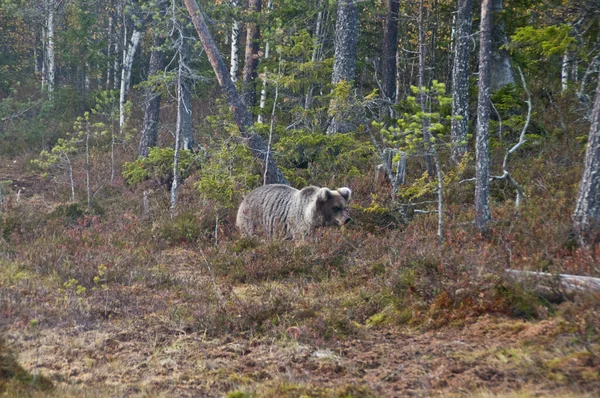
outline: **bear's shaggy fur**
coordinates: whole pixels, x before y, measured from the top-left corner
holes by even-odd
[[[279,237],[298,239],[304,237],[319,226],[337,225],[341,226],[350,220],[347,207],[352,191],[346,187],[333,190],[311,186],[298,190],[286,185],[273,184],[263,186],[252,191],[244,198],[238,210],[236,224],[244,235],[251,236],[263,233],[272,238]]]

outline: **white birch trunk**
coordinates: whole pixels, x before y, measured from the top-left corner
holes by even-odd
[[[267,89],[267,69],[265,66],[264,72],[261,79],[263,85],[261,90],[260,105],[260,111],[257,120],[260,123],[264,123],[264,118],[263,113],[266,105]],[[267,60],[270,55],[270,44],[269,40],[266,40],[265,48],[265,52],[264,59]],[[269,0],[267,7],[269,11],[272,7],[272,0]]]
[[[41,74],[42,79],[41,84],[42,91],[46,88],[47,82],[46,69],[47,71],[47,50],[46,52],[47,44],[47,25],[45,20],[42,30],[42,51]]]
[[[134,29],[131,40],[124,57],[121,76],[120,103],[120,115],[119,120],[120,132],[122,135],[125,121],[125,105],[130,86],[131,70],[135,54],[141,38],[142,32]]]
[[[237,78],[239,67],[239,40],[241,32],[241,25],[239,21],[234,19],[232,24],[231,33],[231,42],[230,73],[231,79],[234,83],[237,82]],[[237,9],[239,6],[239,0],[233,0],[231,4],[234,9]]]
[[[569,56],[569,52],[570,51],[566,50],[563,57],[562,61],[561,76],[561,84],[562,92],[564,92],[568,89],[569,69],[569,65],[570,61]]]
[[[48,6],[46,20],[47,34],[46,57],[47,63],[46,67],[47,81],[47,89],[49,93],[53,93],[55,86],[55,65],[54,42],[54,22],[55,6],[54,1],[49,1]]]

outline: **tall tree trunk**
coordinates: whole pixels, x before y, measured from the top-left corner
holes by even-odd
[[[358,9],[356,0],[338,0],[337,9],[337,16],[335,38],[334,61],[332,77],[332,84],[334,85],[342,81],[353,82],[355,78],[356,61],[357,57],[358,25]],[[329,134],[340,133],[346,133],[352,130],[353,126],[343,114],[334,114],[330,122],[327,133]],[[334,99],[330,104],[330,109],[335,107]]]
[[[115,21],[115,30],[114,51],[113,74],[113,89],[116,90],[120,87],[121,68],[122,60],[124,63],[124,57],[121,61],[120,54],[123,54],[123,51],[120,51],[119,47],[120,43],[124,43],[123,48],[126,48],[126,41],[123,40],[123,37],[126,37],[126,21],[124,9],[124,0],[118,0],[117,9],[117,13]],[[118,31],[121,34],[117,34]]]
[[[564,53],[562,61],[561,70],[561,86],[562,92],[564,92],[568,89],[569,71],[570,61],[569,54],[569,50],[567,49]]]
[[[429,133],[430,122],[429,118],[424,115],[427,111],[427,97],[425,83],[426,56],[425,49],[426,49],[424,37],[425,26],[424,25],[424,0],[420,0],[418,22],[418,34],[419,56],[419,69],[418,74],[419,96],[419,100],[421,111],[423,115],[422,120],[422,129],[423,141],[426,152],[425,157],[427,174],[432,178],[434,175],[434,169],[433,160],[430,151],[430,131]]]
[[[245,57],[245,61],[243,73],[243,89],[242,100],[247,107],[252,107],[256,105],[256,83],[258,60],[258,55],[260,39],[260,28],[257,22],[252,21],[247,24],[247,31]],[[257,19],[261,11],[262,4],[262,0],[249,0],[249,10],[252,14],[252,19]]]
[[[583,174],[580,184],[576,207],[573,218],[573,230],[580,243],[584,245],[590,245],[598,242],[600,237],[600,73],[599,75],[595,103],[592,112],[592,117],[585,157]]]
[[[55,64],[54,41],[54,27],[55,5],[54,0],[48,0],[47,4],[46,27],[46,61],[45,66],[47,90],[50,94],[51,99],[55,86],[55,75],[56,69]]]
[[[476,164],[475,209],[475,226],[483,233],[487,233],[491,219],[490,202],[490,188],[489,135],[490,101],[491,47],[492,12],[490,3],[494,0],[483,0],[481,7],[479,70],[478,100],[477,109]]]
[[[382,60],[382,88],[384,92],[382,94],[386,97],[393,103],[395,102],[396,90],[396,56],[398,48],[398,18],[399,14],[400,0],[386,0],[387,13],[384,26],[384,31]]]
[[[491,71],[491,91],[495,92],[506,85],[515,83],[514,74],[511,66],[510,57],[508,51],[502,47],[509,43],[505,31],[504,21],[502,20],[503,0],[492,0],[491,9],[493,16],[493,20],[491,36],[492,43],[491,48],[492,60]]]
[[[107,33],[108,37],[107,52],[107,59],[110,61],[107,61],[106,72],[105,89],[108,90],[111,88],[111,76],[112,68],[110,60],[113,43],[113,18],[112,14],[109,16]]]
[[[177,120],[177,129],[181,131],[179,133],[181,144],[181,149],[189,150],[193,150],[194,144],[192,125],[192,97],[190,88],[189,75],[190,45],[189,41],[185,37],[185,33],[180,36],[179,55],[178,82],[178,97]],[[180,31],[185,32],[183,28]]]
[[[267,89],[267,75],[268,70],[265,66],[262,79],[262,86],[260,100],[259,105],[260,109],[259,114],[257,118],[258,123],[264,123],[264,109],[266,105]],[[265,50],[264,59],[267,60],[270,55],[270,43],[267,39],[265,45]],[[270,11],[272,7],[272,0],[268,0],[267,10]]]
[[[316,62],[321,60],[323,38],[325,29],[323,28],[324,22],[326,7],[323,0],[319,0],[319,10],[317,14],[314,33],[313,34],[313,48],[311,58],[311,62],[315,63]],[[305,98],[304,109],[308,110],[312,107],[313,93],[315,86],[312,82],[308,88]]]
[[[135,54],[140,41],[142,32],[134,28],[130,42],[126,52],[124,55],[121,77],[120,102],[120,115],[119,122],[120,132],[122,135],[125,121],[125,106],[130,87],[131,71]]]
[[[473,5],[472,0],[458,0],[458,11],[456,19],[456,43],[453,70],[452,97],[453,101],[452,106],[451,134],[452,144],[452,160],[456,163],[461,160],[467,149],[467,142],[469,107],[469,65],[471,38],[473,11]]]
[[[239,41],[241,33],[241,26],[238,20],[234,19],[232,23],[231,34],[231,45],[230,68],[230,77],[233,82],[237,82],[237,78],[239,67]],[[231,5],[235,12],[239,6],[239,0],[232,0]]]
[[[260,135],[256,134],[253,130],[253,123],[252,116],[241,100],[236,88],[229,75],[228,70],[218,50],[195,0],[184,0],[188,11],[207,55],[208,59],[212,66],[218,81],[226,96],[228,103],[232,109],[234,120],[238,126],[243,137],[247,139],[249,148],[255,158],[259,159],[266,169],[266,184],[272,184],[277,183],[290,185],[271,157],[267,157],[268,149],[267,145]]]
[[[161,96],[159,92],[155,92],[150,86],[145,91],[145,108],[139,148],[139,156],[147,157],[149,153],[149,148],[153,147],[157,145],[158,127],[160,112]],[[157,31],[153,34],[152,50],[150,56],[148,78],[155,76],[164,70],[165,66],[165,55],[161,48],[165,40]]]

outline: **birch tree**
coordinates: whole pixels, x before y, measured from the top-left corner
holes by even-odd
[[[55,55],[54,48],[55,50],[54,25],[54,19],[57,5],[55,0],[46,0],[45,9],[46,14],[44,31],[45,47],[45,54],[43,78],[43,86],[45,85],[51,99],[53,97],[52,94],[55,88],[55,76],[56,72]]]
[[[491,46],[492,13],[491,4],[492,0],[483,0],[481,6],[480,44],[479,65],[479,77],[477,111],[476,150],[475,225],[482,233],[487,233],[489,228],[489,221],[491,220],[490,199],[490,184],[489,135],[490,103]]]
[[[313,47],[310,61],[314,63],[322,60],[322,46],[324,39],[324,22],[327,8],[325,0],[320,0],[319,5],[319,10],[317,13],[313,37]],[[312,82],[308,88],[305,96],[304,107],[305,111],[311,109],[313,98],[313,91],[315,86]]]
[[[131,73],[134,57],[141,39],[142,33],[140,29],[136,27],[134,27],[132,35],[125,53],[121,70],[120,99],[120,112],[119,121],[120,133],[123,134],[125,119],[125,106],[130,87]]]
[[[590,128],[584,162],[584,168],[573,218],[573,231],[580,244],[586,246],[599,242],[600,224],[600,74],[599,74],[597,86],[595,103],[592,111]]]
[[[241,32],[241,26],[239,22],[235,16],[232,22],[231,35],[231,48],[230,59],[230,75],[231,79],[234,83],[237,82],[237,78],[239,66],[239,40]],[[239,6],[239,0],[231,0],[231,6],[235,14]]]
[[[452,159],[456,163],[461,159],[466,152],[467,148],[467,138],[469,117],[469,65],[473,9],[473,5],[472,0],[458,0],[458,11],[456,17],[456,42],[453,67],[452,102],[451,136],[452,144]]]

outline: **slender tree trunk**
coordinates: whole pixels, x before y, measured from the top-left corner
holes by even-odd
[[[111,54],[113,44],[112,39],[113,41],[113,16],[111,15],[109,16],[107,33],[108,37],[107,52],[107,57],[109,61],[107,61],[106,71],[105,90],[109,90],[111,86],[111,75],[112,69],[110,61]]]
[[[192,97],[190,87],[189,76],[190,44],[183,33],[180,38],[179,55],[178,82],[178,119],[177,128],[180,129],[179,135],[183,149],[193,151],[194,143],[192,125]],[[180,31],[185,32],[183,28]]]
[[[492,12],[491,7],[492,0],[483,0],[481,7],[480,45],[479,64],[479,76],[477,114],[476,161],[475,214],[475,226],[483,233],[487,233],[489,228],[489,221],[491,220],[490,199],[490,188],[489,135],[490,101],[491,47]]]
[[[119,122],[120,132],[122,135],[125,121],[125,106],[130,87],[131,74],[131,70],[135,54],[141,38],[142,32],[134,28],[130,42],[124,57],[122,68],[121,78],[120,101],[120,115]]]
[[[491,35],[492,39],[491,52],[491,91],[495,92],[506,85],[515,83],[514,74],[511,65],[509,53],[504,47],[508,42],[502,17],[503,5],[503,0],[492,0],[491,9],[493,16],[492,30]]]
[[[472,0],[458,0],[458,11],[456,19],[456,43],[453,68],[452,103],[451,137],[452,141],[452,159],[456,164],[460,161],[467,150],[467,142],[469,107],[469,65],[473,11],[473,5]]]
[[[383,52],[382,57],[382,81],[383,95],[389,99],[393,103],[395,102],[396,90],[396,58],[398,47],[398,18],[399,14],[400,0],[386,0],[387,11],[384,27]]]
[[[319,10],[317,16],[313,38],[313,48],[311,58],[311,62],[315,63],[316,62],[321,60],[322,49],[321,48],[323,42],[324,28],[323,29],[326,8],[323,4],[322,0],[319,3]],[[315,86],[312,82],[308,88],[305,98],[304,109],[308,110],[312,107],[313,93]]]
[[[592,112],[592,117],[584,163],[584,168],[577,199],[576,207],[573,218],[573,230],[581,245],[589,245],[598,243],[600,230],[600,73],[599,75],[595,103]]]
[[[266,105],[267,89],[267,73],[268,71],[266,67],[265,67],[263,72],[261,93],[259,106],[260,108],[259,114],[257,119],[258,123],[264,123],[264,109]],[[265,52],[264,59],[267,60],[270,55],[270,44],[269,40],[266,40],[265,48]],[[270,11],[272,7],[272,0],[268,0],[267,10]]]
[[[54,41],[54,26],[55,4],[54,0],[48,0],[47,6],[46,25],[46,37],[47,41],[46,46],[46,78],[47,88],[51,98],[55,87],[55,64]]]
[[[433,160],[430,153],[430,131],[429,133],[430,122],[429,118],[424,115],[427,111],[427,97],[425,83],[425,77],[426,61],[424,33],[425,28],[424,23],[424,0],[420,0],[419,10],[418,25],[419,57],[419,70],[418,74],[419,96],[419,101],[422,114],[423,112],[422,123],[422,129],[423,141],[426,152],[425,157],[426,165],[426,169],[429,176],[433,178],[434,172]]]
[[[233,82],[237,82],[237,78],[239,67],[239,41],[241,32],[241,28],[240,24],[238,20],[234,19],[232,23],[231,34],[231,46],[230,69],[230,77]],[[239,6],[239,0],[232,0],[231,5],[235,11]]]
[[[113,74],[113,89],[116,90],[120,88],[121,67],[120,56],[123,52],[119,48],[120,43],[124,43],[123,48],[126,48],[126,41],[123,40],[123,37],[126,37],[126,27],[125,14],[123,10],[124,6],[123,2],[126,0],[119,0],[117,8],[117,14],[115,22],[115,30],[114,51]],[[120,35],[116,33],[120,31]],[[124,63],[124,58],[122,60]]]
[[[242,100],[247,107],[252,107],[256,105],[256,83],[258,60],[258,56],[260,37],[260,28],[257,22],[252,21],[247,24],[247,35],[246,42],[245,61],[243,73],[243,89]],[[252,14],[252,17],[256,19],[261,12],[262,2],[261,0],[249,0],[249,9]]]
[[[234,84],[231,79],[226,66],[218,50],[195,0],[184,0],[188,11],[207,55],[208,59],[212,66],[218,81],[226,96],[228,103],[232,109],[234,120],[238,126],[243,137],[248,140],[248,145],[254,157],[260,160],[263,165],[267,170],[267,174],[266,183],[271,184],[278,183],[290,185],[271,157],[267,159],[268,147],[264,140],[257,134],[253,130],[253,123],[252,116],[248,110],[242,102]]]
[[[91,189],[91,163],[89,143],[89,137],[90,135],[88,131],[89,127],[86,120],[85,130],[86,129],[85,147],[86,155],[86,182],[87,200],[87,204],[88,208],[91,208],[91,200],[92,196]]]
[[[160,93],[155,91],[149,86],[145,91],[145,107],[139,149],[139,156],[147,157],[149,153],[149,148],[157,146],[159,116],[160,112],[161,97]],[[158,32],[154,32],[151,55],[150,56],[148,77],[155,76],[163,71],[165,67],[165,55],[161,48],[165,40]]]
[[[334,85],[342,81],[353,82],[355,78],[356,61],[357,57],[358,27],[358,9],[356,0],[338,0],[335,38],[334,61],[332,77],[332,84]],[[346,116],[335,111],[331,120],[327,132],[328,134],[345,133],[351,131],[353,127],[353,123],[349,122]],[[336,107],[333,99],[330,105],[330,109]]]
[[[562,92],[564,92],[568,89],[569,71],[570,62],[569,55],[569,50],[567,49],[564,53],[562,61],[561,76],[561,86]]]

